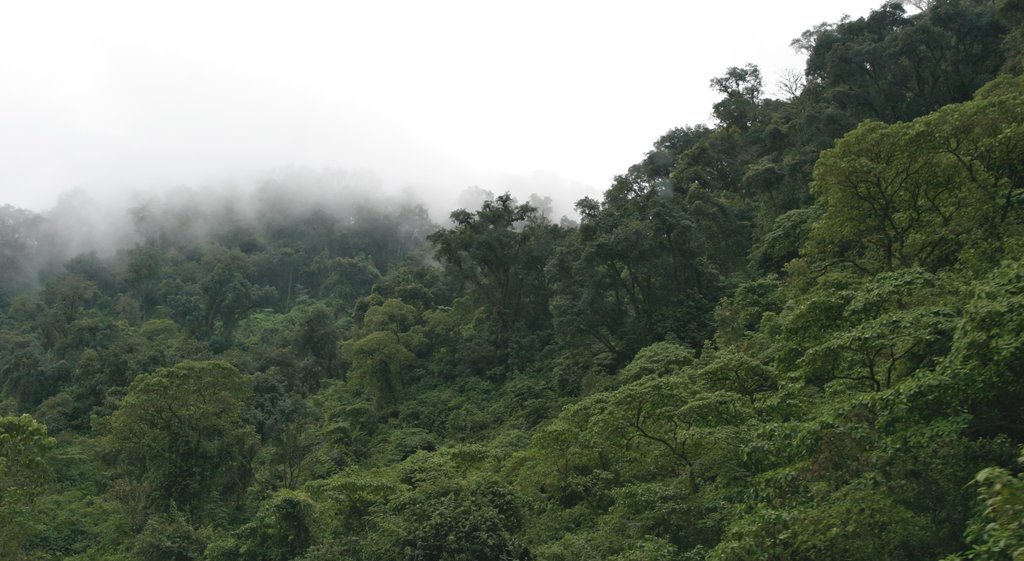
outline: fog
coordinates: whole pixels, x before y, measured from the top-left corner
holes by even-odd
[[[551,198],[554,214],[569,214],[575,199],[599,194],[664,132],[675,126],[707,122],[715,96],[707,82],[730,66],[759,63],[768,82],[803,63],[788,47],[789,40],[820,21],[865,14],[879,2],[860,0],[767,3],[745,0],[717,5],[650,0],[619,4],[526,1],[501,6],[469,1],[355,3],[174,2],[159,7],[138,2],[9,2],[0,7],[0,64],[5,83],[0,94],[0,203],[40,211],[70,205],[60,192],[86,193],[97,209],[127,209],[145,198],[177,189],[218,190],[230,185],[242,196],[282,169],[338,170],[368,178],[368,189],[423,200],[435,220],[443,220],[469,186],[496,193],[510,191],[522,201],[534,193]],[[90,236],[117,239],[99,223]]]
[[[275,237],[313,234],[321,240],[350,236],[390,240],[411,251],[422,246],[427,236],[439,227],[416,194],[383,190],[380,178],[369,172],[338,169],[316,170],[294,166],[278,169],[256,180],[232,181],[157,190],[139,190],[123,193],[107,191],[94,195],[83,189],[63,192],[53,207],[40,213],[0,204],[0,298],[7,292],[35,291],[48,280],[76,266],[68,260],[84,254],[87,261],[123,261],[122,250],[137,247],[142,242],[189,253],[217,244],[249,251],[262,251]],[[456,199],[473,201],[473,207],[495,195],[476,187],[463,191]],[[550,200],[534,197],[550,213]],[[394,256],[366,255],[373,261]]]

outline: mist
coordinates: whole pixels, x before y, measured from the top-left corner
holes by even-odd
[[[128,2],[9,4],[0,9],[0,49],[19,56],[0,57],[6,87],[0,89],[0,224],[5,283],[30,290],[72,256],[90,253],[103,260],[156,236],[204,244],[233,225],[259,229],[268,220],[299,220],[319,212],[343,222],[360,213],[398,216],[410,209],[423,209],[416,226],[444,227],[453,209],[476,209],[485,200],[506,192],[538,207],[553,221],[575,218],[574,202],[599,195],[667,130],[680,125],[706,123],[716,94],[706,84],[730,66],[756,62],[769,82],[804,63],[787,45],[812,22],[865,12],[877,2],[853,0],[827,6],[807,0],[772,6],[746,1],[719,8],[689,6],[652,0],[629,7],[601,7],[580,3],[520,3],[513,11],[460,2],[373,5],[301,3],[284,11],[273,5],[176,3],[173,8],[147,7]]]
[[[599,7],[579,2],[517,4],[515,10],[490,8],[469,2],[358,4],[303,2],[284,10],[270,4],[181,2],[166,8],[116,1],[7,4],[0,11],[0,50],[19,55],[0,58],[5,85],[0,91],[0,203],[42,212],[58,206],[61,192],[80,189],[96,200],[124,207],[137,192],[158,193],[183,186],[203,190],[226,183],[257,183],[272,170],[286,168],[366,170],[378,179],[373,188],[414,195],[429,203],[431,216],[440,221],[456,206],[459,192],[472,185],[498,194],[508,190],[524,201],[532,192],[553,198],[556,215],[571,212],[573,200],[598,194],[648,150],[652,141],[673,126],[706,122],[715,96],[706,83],[729,66],[758,63],[769,81],[804,62],[787,47],[811,22],[837,19],[844,13],[860,14],[878,3],[864,0],[824,3],[803,0],[778,6],[746,1],[714,8],[653,1],[622,7]]]
[[[498,192],[473,185],[458,191],[427,192],[410,185],[400,188],[386,186],[382,178],[371,171],[337,168],[315,169],[289,165],[257,175],[242,175],[199,184],[163,188],[87,190],[81,187],[58,194],[55,205],[39,212],[10,205],[0,205],[0,260],[5,264],[0,275],[0,290],[35,292],[50,278],[69,272],[68,261],[80,256],[111,262],[119,260],[120,252],[145,244],[183,249],[219,244],[251,251],[262,248],[266,241],[302,224],[323,230],[326,236],[339,229],[357,232],[393,231],[410,250],[423,245],[429,234],[450,224],[449,215],[454,208],[478,209],[486,201],[506,192],[537,207],[540,215],[552,221],[569,220],[575,215],[570,201],[537,194],[534,187],[566,187],[562,179],[538,174],[530,177],[504,176],[495,182],[508,187]]]

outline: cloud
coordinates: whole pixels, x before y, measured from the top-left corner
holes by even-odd
[[[572,198],[607,186],[671,127],[707,121],[715,95],[706,84],[728,66],[756,62],[768,77],[796,64],[787,44],[804,29],[846,11],[863,14],[874,2],[848,0],[840,5],[803,0],[776,5],[748,0],[719,5],[644,0],[628,4],[526,1],[507,5],[464,1],[414,2],[202,2],[187,0],[166,5],[98,0],[94,2],[6,3],[0,10],[0,50],[18,55],[0,57],[5,86],[0,91],[0,201],[40,208],[54,205],[59,191],[79,186],[91,192],[201,184],[289,165],[375,170],[387,188],[412,188],[434,199],[449,199],[469,184],[503,192],[499,177],[565,177],[558,189],[581,188]]]

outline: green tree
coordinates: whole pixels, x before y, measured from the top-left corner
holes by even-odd
[[[246,486],[257,440],[252,428],[242,418],[243,406],[250,392],[248,380],[232,366],[221,362],[182,362],[175,366],[137,377],[129,387],[127,393],[110,419],[109,446],[118,469],[145,489],[151,506],[158,510],[167,510],[172,503],[193,516],[214,512],[223,505],[219,502],[238,498]]]
[[[349,376],[355,382],[363,384],[372,391],[381,402],[394,400],[407,379],[408,371],[415,362],[415,355],[405,348],[392,332],[375,331],[357,340],[346,342],[343,347],[343,354],[350,363]]]
[[[273,298],[275,291],[272,287],[261,287],[253,285],[249,279],[252,274],[251,266],[246,255],[237,250],[216,252],[203,258],[205,273],[199,283],[204,318],[203,323],[206,333],[216,333],[215,329],[219,324],[219,333],[226,344],[230,342],[239,323],[246,315],[257,308],[263,303]]]
[[[1024,97],[1020,94],[1021,80],[1005,78],[983,89],[973,101],[951,106],[908,123],[890,125],[867,121],[823,153],[815,168],[812,189],[826,212],[814,227],[804,253],[827,264],[844,263],[866,274],[917,266],[933,269],[951,266],[965,253],[974,260],[998,257],[1004,248],[999,241],[1020,219],[1020,196],[1024,182],[1024,168],[1019,164],[1024,153],[1024,133],[1018,123],[1024,114]]]
[[[1006,30],[998,20],[992,3],[979,3],[962,0],[935,2],[925,13],[909,16],[900,2],[887,2],[866,17],[842,20],[839,24],[818,26],[793,43],[808,53],[807,74],[809,79],[824,86],[828,101],[859,120],[870,118],[891,122],[913,119],[947,104],[967,101],[975,90],[994,77],[1003,63],[1003,55],[998,45]]]
[[[653,182],[641,176],[629,174],[618,178],[601,203],[591,199],[583,199],[576,205],[581,214],[581,223],[574,239],[562,245],[549,262],[547,271],[553,294],[551,305],[555,325],[564,340],[590,339],[613,355],[617,364],[622,364],[641,348],[670,336],[695,347],[709,335],[712,303],[718,295],[720,276],[709,260],[702,255],[705,248],[701,232],[711,232],[713,227],[699,227],[697,222],[708,218],[715,221],[723,215],[703,207],[701,220],[693,207],[707,202],[698,187],[683,195],[665,181]]]
[[[240,528],[229,539],[211,544],[206,551],[206,557],[215,561],[223,560],[254,561],[289,561],[299,557],[311,546],[314,503],[304,492],[284,490],[277,492],[262,502],[253,520]]]
[[[752,64],[748,64],[743,67],[730,67],[723,76],[711,79],[711,87],[726,97],[713,105],[713,114],[724,127],[734,126],[743,129],[750,127],[756,116],[763,92],[763,79],[759,68]]]
[[[1003,434],[1018,442],[1024,440],[1024,373],[1024,342],[1019,335],[1024,331],[1024,262],[1013,260],[1004,263],[987,276],[974,284],[970,299],[956,327],[948,360],[942,364],[942,372],[949,382],[942,392],[942,402],[971,415],[971,434],[993,436]]]
[[[868,274],[916,266],[933,266],[937,263],[947,263],[959,237],[967,234],[976,223],[972,218],[972,192],[954,158],[939,153],[934,145],[935,131],[922,121],[892,125],[875,122],[865,123],[838,142],[834,148],[823,153],[816,167],[812,189],[824,205],[825,214],[814,228],[807,251],[855,268]]]
[[[129,291],[139,303],[143,314],[146,318],[159,303],[159,286],[163,272],[163,266],[160,248],[150,245],[141,245],[127,252],[125,265],[124,282]]]
[[[32,526],[38,522],[33,515],[32,505],[42,492],[52,473],[49,457],[57,442],[46,434],[46,428],[27,415],[17,417],[0,417],[0,557],[15,561],[26,558],[24,546],[35,530]]]
[[[299,319],[299,331],[297,337],[297,348],[312,359],[320,375],[315,379],[324,378],[331,378],[335,376],[340,353],[339,353],[341,334],[334,315],[328,307],[322,304],[316,304],[307,310]],[[316,383],[310,384],[315,387]]]
[[[519,204],[507,193],[483,203],[482,208],[474,213],[461,209],[452,213],[454,228],[439,230],[427,238],[436,248],[438,258],[456,275],[490,324],[488,328],[490,343],[502,356],[514,350],[518,343],[550,332],[549,291],[543,270],[561,229],[537,215],[537,209],[528,204]],[[527,347],[526,355],[543,348],[539,345]]]
[[[1013,475],[1010,470],[1000,467],[989,467],[979,472],[973,482],[977,488],[981,509],[965,535],[972,545],[971,549],[962,554],[949,556],[945,561],[955,561],[965,559],[983,561],[1019,561],[1024,559],[1024,474]],[[1020,457],[1018,463],[1024,464],[1024,457]]]
[[[67,336],[71,324],[80,318],[85,310],[98,295],[96,284],[77,275],[70,274],[59,277],[49,282],[42,292],[42,299],[47,308],[40,319],[39,323],[43,336],[44,345],[48,348],[55,346],[60,338]]]

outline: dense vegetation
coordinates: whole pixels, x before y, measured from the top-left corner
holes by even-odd
[[[286,181],[268,182],[252,200],[215,202],[194,191],[132,210],[134,242],[113,254],[62,255],[66,216],[0,208],[0,558],[96,560],[715,560],[1024,559],[1024,478],[1017,473],[1024,428],[1024,5],[1018,0],[936,0],[918,14],[890,2],[866,17],[816,26],[793,43],[808,54],[806,74],[790,82],[786,99],[767,98],[757,66],[734,67],[714,81],[716,126],[671,129],[598,199],[578,202],[579,222],[555,224],[535,207],[502,195],[452,213],[449,227],[433,226],[422,208],[405,202],[338,197],[308,200]]]

